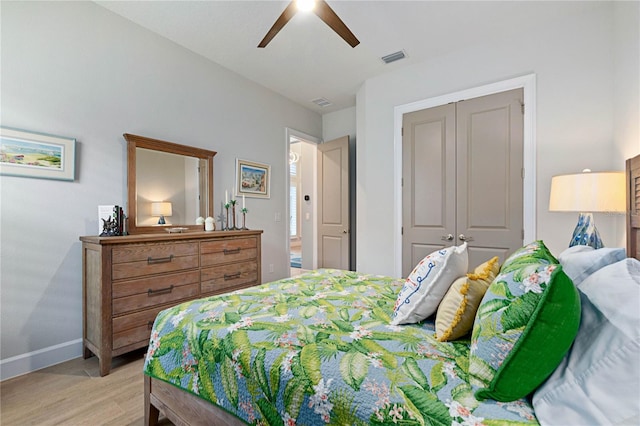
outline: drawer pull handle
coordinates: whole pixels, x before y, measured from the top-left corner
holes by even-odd
[[[161,289],[155,290],[151,289],[148,289],[148,296],[150,297],[156,295],[166,294],[171,293],[174,287],[175,286],[171,285],[169,287]]]
[[[147,325],[148,329],[148,330],[152,330],[153,328],[153,326],[154,322],[152,321],[148,321]]]
[[[238,248],[234,249],[224,249],[223,251],[224,255],[235,254],[240,253],[241,249],[242,248]]]
[[[173,260],[171,259],[175,256],[171,255],[170,256],[162,258],[158,258],[154,259],[153,257],[148,257],[147,261],[149,265],[150,264],[169,263]]]
[[[235,279],[240,277],[241,275],[241,273],[239,272],[232,274],[224,274],[224,279],[225,281]]]

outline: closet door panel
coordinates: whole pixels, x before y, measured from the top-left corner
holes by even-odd
[[[416,264],[426,255],[440,248],[452,245],[456,242],[445,237],[455,233],[455,106],[453,104],[405,114],[403,122],[403,276],[408,275]]]
[[[503,262],[507,255],[522,246],[523,214],[523,181],[522,177],[523,159],[523,133],[522,90],[519,89],[464,101],[457,104],[457,140],[458,162],[457,203],[457,230],[459,243],[465,240],[469,242],[470,268],[497,254]]]

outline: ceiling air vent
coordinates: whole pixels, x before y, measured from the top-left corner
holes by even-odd
[[[323,108],[328,106],[332,105],[332,103],[326,99],[324,98],[317,98],[310,101]]]
[[[406,54],[404,50],[400,50],[400,51],[395,52],[382,57],[381,60],[387,64],[397,61],[406,57]]]

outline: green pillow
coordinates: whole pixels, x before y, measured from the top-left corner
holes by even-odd
[[[536,241],[518,250],[507,259],[483,298],[475,318],[471,342],[469,375],[477,399],[492,399],[505,402],[520,399],[535,390],[557,367],[570,347],[577,333],[580,321],[580,298],[577,290],[542,241]]]

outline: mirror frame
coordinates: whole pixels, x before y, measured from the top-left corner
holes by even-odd
[[[164,232],[166,228],[173,227],[183,227],[192,230],[205,230],[203,225],[187,225],[178,224],[154,226],[136,226],[137,208],[136,177],[136,148],[141,148],[198,158],[207,161],[208,176],[207,177],[209,184],[207,190],[207,216],[213,217],[214,213],[213,198],[213,189],[214,185],[213,176],[213,158],[218,152],[150,138],[131,134],[125,133],[124,138],[127,142],[127,183],[128,215],[127,219],[128,225],[128,233],[132,234],[155,233]]]

